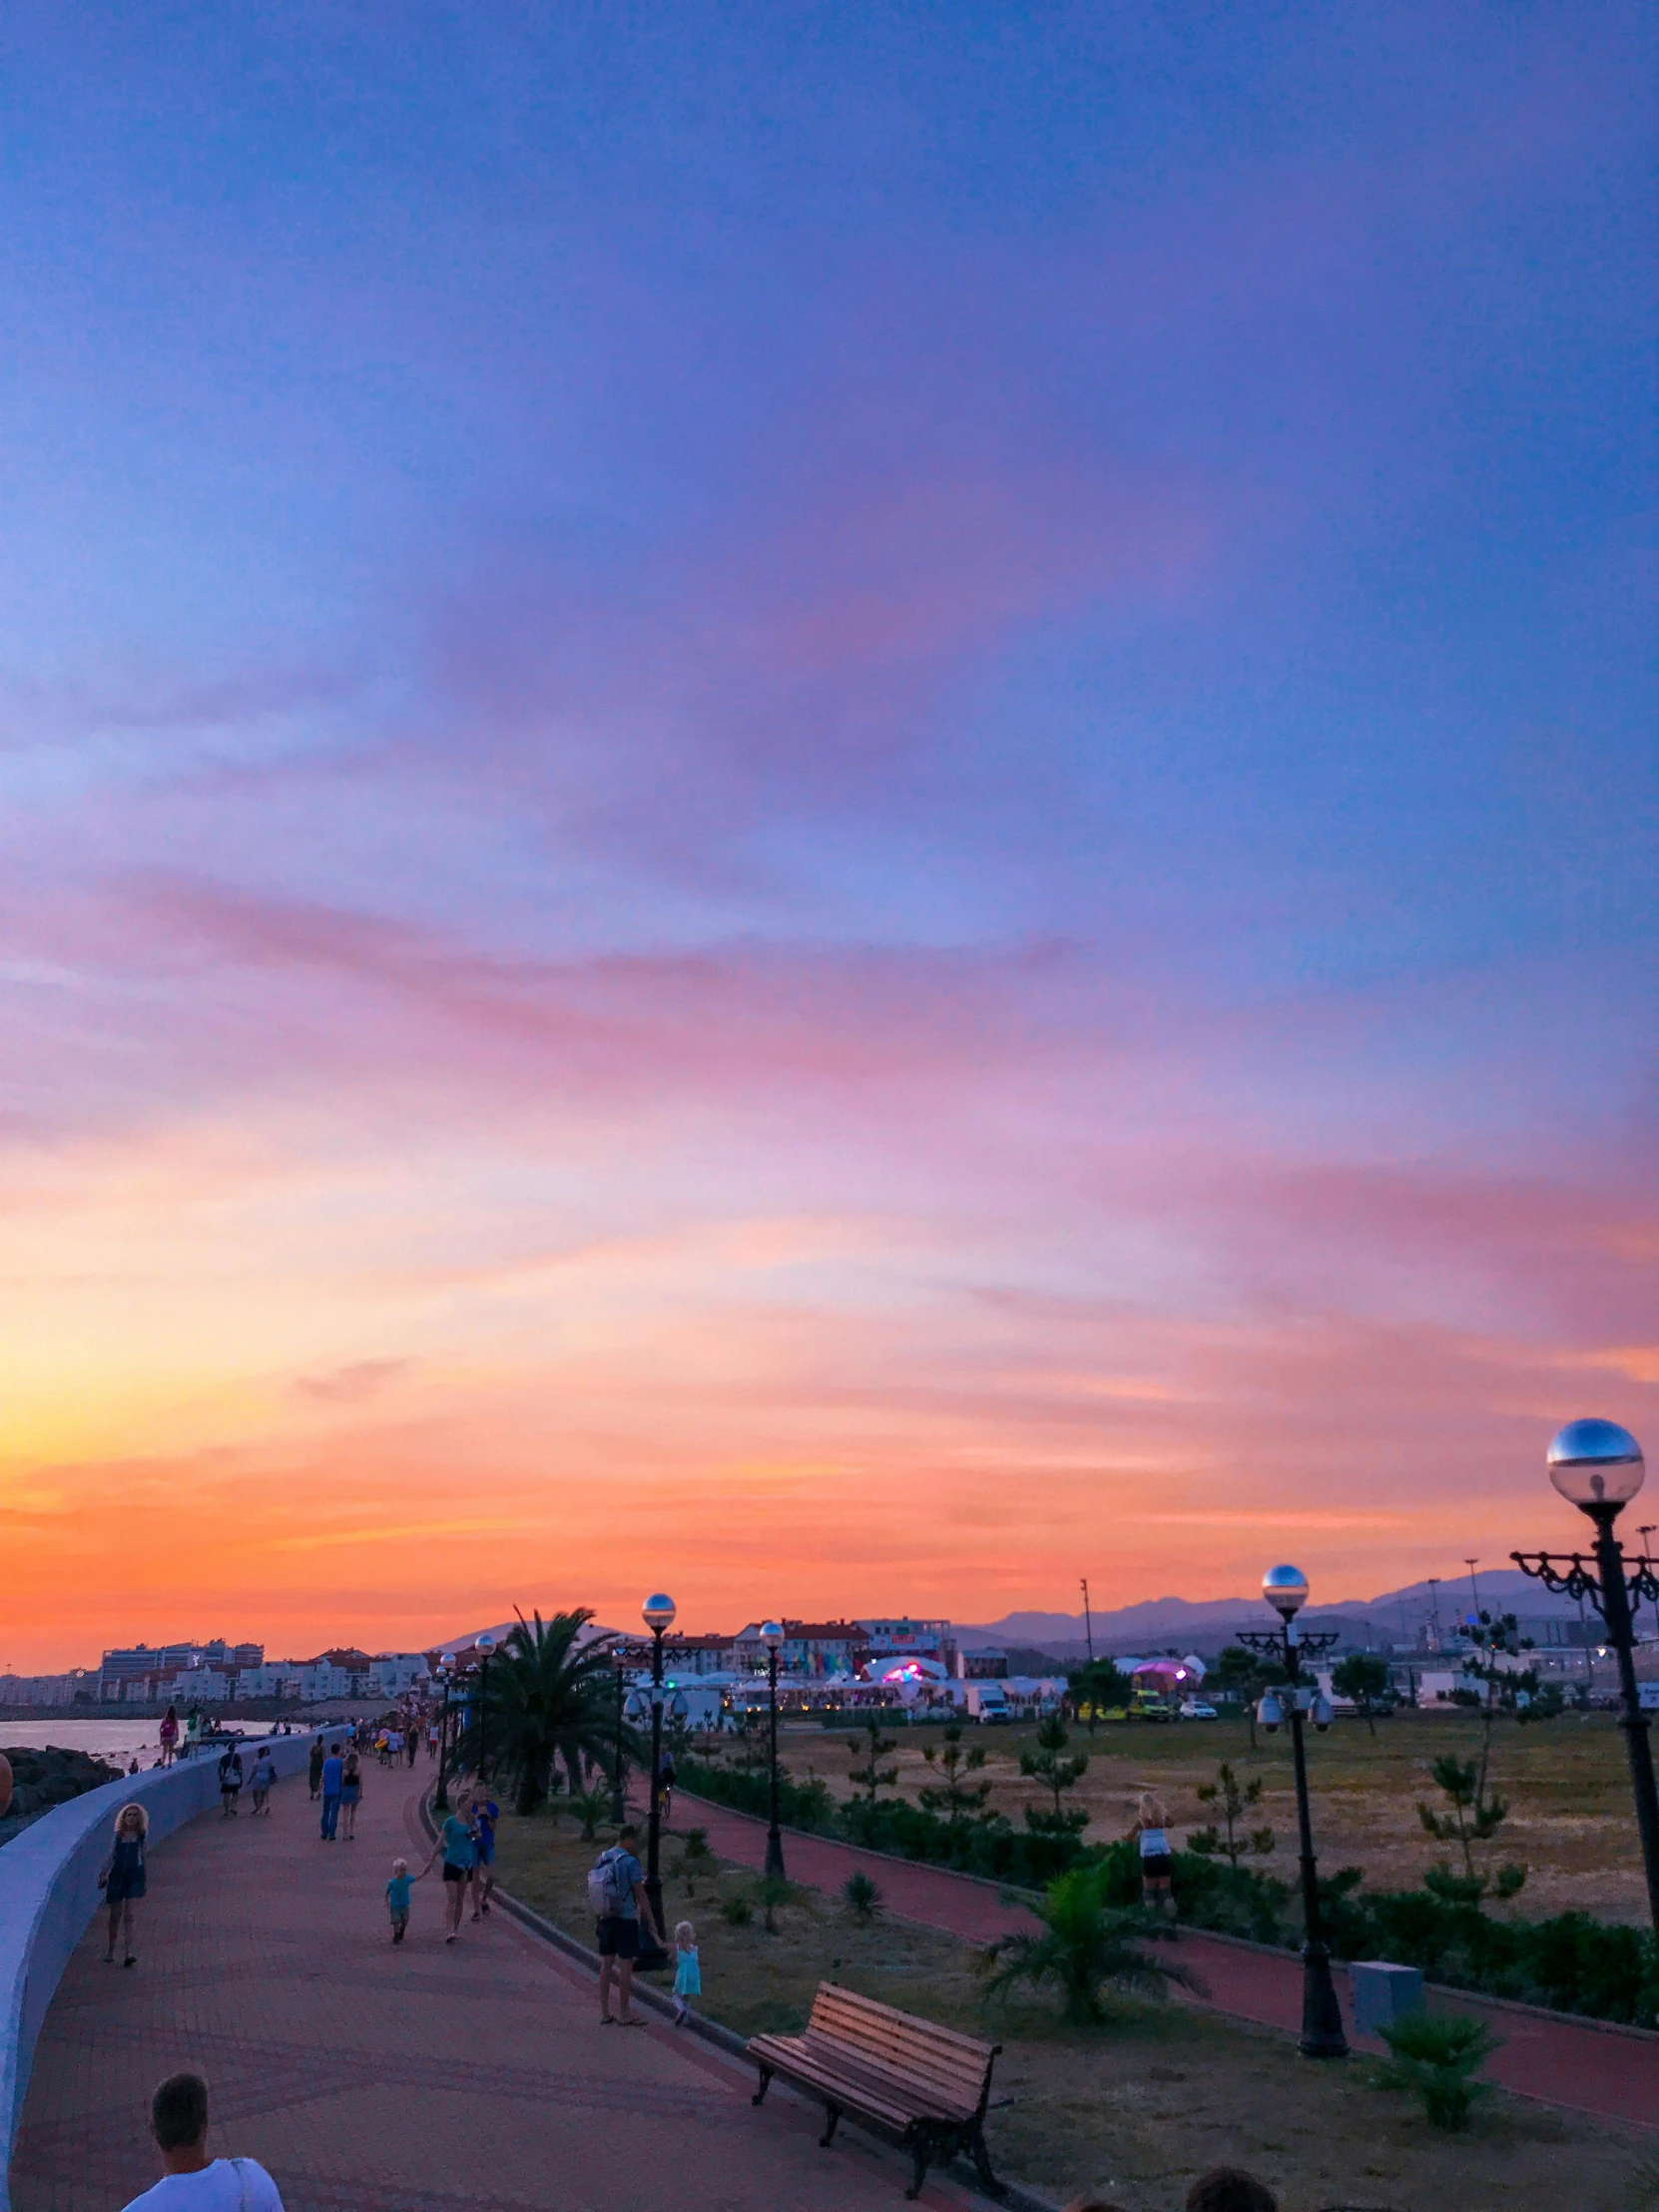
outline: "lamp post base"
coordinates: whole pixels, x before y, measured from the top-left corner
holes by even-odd
[[[1341,2009],[1333,1980],[1329,1950],[1323,1942],[1304,1944],[1304,2004],[1300,2051],[1310,2058],[1342,2058],[1348,2056],[1350,2048],[1344,2031]]]

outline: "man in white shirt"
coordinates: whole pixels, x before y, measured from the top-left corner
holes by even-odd
[[[256,2160],[241,2158],[209,2160],[206,2148],[208,2125],[208,2086],[198,2074],[180,2073],[161,2083],[152,2100],[152,2126],[165,2169],[164,2178],[130,2202],[124,2212],[283,2212],[280,2197],[271,2176]]]

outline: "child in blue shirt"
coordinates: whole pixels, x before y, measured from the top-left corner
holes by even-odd
[[[393,1943],[400,1943],[403,1939],[409,1923],[412,1880],[409,1874],[407,1861],[400,1857],[393,1861],[392,1876],[386,1887],[386,1898],[390,1916]]]
[[[673,1990],[675,2001],[675,2025],[683,2025],[689,2015],[691,1996],[701,1994],[700,1962],[694,1926],[687,1920],[676,1925],[675,1939],[677,1959]]]

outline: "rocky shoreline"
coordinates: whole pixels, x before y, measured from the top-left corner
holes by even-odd
[[[11,1766],[14,1786],[10,1810],[0,1822],[0,1847],[48,1811],[110,1781],[120,1779],[124,1770],[76,1750],[58,1747],[0,1746]]]

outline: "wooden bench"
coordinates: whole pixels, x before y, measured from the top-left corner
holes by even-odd
[[[747,2052],[759,2068],[759,2086],[752,2103],[759,2106],[775,2073],[824,2100],[828,2123],[820,2145],[829,2147],[842,2114],[909,2151],[914,2163],[913,2185],[904,2193],[909,2200],[918,2196],[930,2164],[964,2151],[971,2157],[984,2187],[994,2195],[1004,2194],[992,2173],[983,2133],[992,2069],[1001,2048],[924,2020],[828,1981],[819,1985],[806,2033],[798,2037],[767,2035],[751,2038]]]

